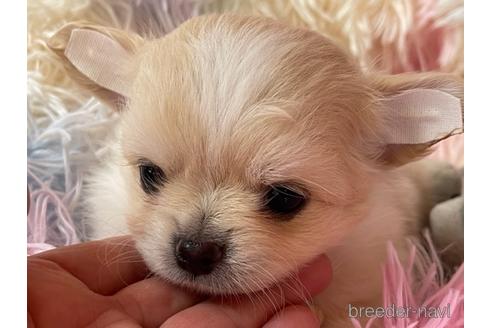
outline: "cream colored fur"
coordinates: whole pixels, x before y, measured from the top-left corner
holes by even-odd
[[[386,121],[381,113],[380,98],[411,88],[426,87],[440,89],[460,96],[460,83],[447,76],[433,75],[370,76],[363,74],[348,55],[325,38],[311,31],[291,28],[273,20],[228,15],[194,18],[164,38],[145,41],[128,35],[134,59],[131,78],[133,86],[121,115],[121,121],[113,149],[104,166],[94,173],[88,188],[88,201],[91,209],[90,224],[95,239],[131,232],[146,262],[153,271],[170,281],[210,293],[233,294],[260,290],[283,278],[319,254],[328,253],[334,268],[333,283],[315,302],[324,311],[326,326],[348,327],[346,304],[380,304],[381,267],[385,259],[387,241],[393,240],[404,258],[406,237],[416,233],[423,204],[421,193],[424,187],[413,178],[415,171],[397,165],[416,159],[423,154],[428,145],[385,145],[384,138]],[[211,234],[229,232],[232,254],[217,271],[190,281],[176,265],[171,241],[174,232],[189,229]],[[309,198],[307,205],[292,220],[282,221],[261,210],[261,197],[265,187],[273,183],[291,183],[302,186]],[[158,196],[150,198],[140,188],[137,167],[139,159],[146,159],[162,168],[168,177]],[[123,98],[97,86],[95,94],[102,91],[105,101]],[[57,44],[60,51],[67,34],[66,30]],[[118,33],[119,42],[126,42]]]

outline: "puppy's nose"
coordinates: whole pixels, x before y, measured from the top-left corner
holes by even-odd
[[[176,245],[175,255],[177,263],[180,267],[196,276],[208,274],[212,271],[223,258],[223,248],[216,243],[212,242],[202,242],[191,240],[187,240],[179,239]]]

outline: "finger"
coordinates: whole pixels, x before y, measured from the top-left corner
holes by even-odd
[[[128,285],[145,278],[150,273],[138,252],[135,248],[133,240],[128,236],[121,236],[97,241],[93,241],[59,248],[31,256],[54,262],[81,281],[89,288],[95,292],[104,295],[111,295]]]
[[[157,327],[170,317],[178,312],[183,310],[197,303],[201,300],[200,296],[177,287],[157,277],[153,277],[133,284],[121,290],[110,298],[115,302],[115,307],[119,307],[139,324],[144,327]]]
[[[282,283],[279,287],[273,288],[266,292],[254,295],[252,299],[244,296],[240,302],[221,303],[216,301],[208,301],[200,303],[177,314],[164,323],[162,327],[168,328],[187,327],[214,327],[218,328],[235,327],[257,327],[262,325],[277,310],[281,309],[287,304],[303,301],[306,296],[318,293],[326,287],[331,277],[331,268],[328,260],[324,255],[317,258],[299,273],[300,284],[294,285],[289,281]]]
[[[143,327],[139,324],[125,312],[118,311],[114,309],[109,309],[104,312],[99,316],[93,322],[86,326],[86,328],[119,328],[123,327],[128,328],[141,328]]]
[[[309,328],[316,328],[320,327],[320,322],[316,315],[309,307],[302,305],[293,305],[285,308],[280,312],[278,313],[265,324],[262,328],[296,328],[300,327]]]
[[[94,320],[99,314],[107,309],[108,302],[105,296],[96,294],[86,287],[86,285],[54,262],[39,258],[32,257],[28,257],[27,264],[27,309],[32,319],[36,326],[43,326],[43,323],[48,323],[56,321],[57,327],[76,327],[85,326]]]
[[[197,303],[200,299],[197,295],[187,292],[156,277],[139,281],[122,289],[111,296],[102,296],[93,292],[82,282],[55,262],[35,257],[28,257],[28,311],[36,323],[52,321],[55,317],[60,327],[85,326],[92,323],[91,327],[157,327],[170,316],[183,309]],[[53,300],[46,303],[46,295],[51,295]],[[71,310],[60,312],[60,307]]]

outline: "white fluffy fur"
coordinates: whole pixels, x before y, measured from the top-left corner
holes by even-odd
[[[284,278],[320,253],[326,252],[333,263],[334,273],[333,283],[316,301],[325,314],[327,326],[347,327],[347,304],[380,304],[381,270],[385,257],[387,240],[393,240],[404,258],[404,238],[415,234],[419,226],[419,218],[426,205],[421,196],[422,191],[431,188],[423,170],[399,165],[418,158],[429,145],[387,145],[383,144],[386,121],[380,110],[380,98],[413,88],[439,89],[460,96],[462,86],[449,77],[440,75],[404,75],[390,78],[363,74],[346,53],[318,34],[305,30],[290,28],[272,20],[228,15],[193,18],[165,38],[149,41],[108,29],[100,31],[120,41],[134,58],[132,88],[123,111],[113,153],[91,179],[88,199],[91,210],[90,220],[94,239],[131,232],[146,262],[154,272],[176,283],[211,293],[231,294],[256,291]],[[234,251],[212,274],[191,278],[175,264],[172,236],[177,232],[195,231],[202,227],[201,233],[212,235],[230,232],[229,248]],[[310,200],[292,220],[282,221],[260,210],[264,187],[274,183],[285,183],[300,187]],[[140,189],[137,166],[140,159],[148,160],[164,169],[168,179],[157,196],[149,197]],[[70,66],[73,75],[85,86],[89,86],[106,101],[122,98],[99,86],[91,86],[91,82]]]

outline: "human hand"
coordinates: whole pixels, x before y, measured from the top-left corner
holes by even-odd
[[[149,272],[129,237],[117,237],[109,239],[60,248],[28,257],[28,311],[29,327],[150,327],[176,328],[181,327],[214,327],[218,328],[237,327],[319,327],[318,320],[308,307],[302,303],[304,299],[319,292],[325,288],[331,277],[330,265],[326,257],[319,257],[298,274],[302,285],[287,281],[273,287],[267,292],[244,296],[235,299],[207,298],[193,293],[173,285],[157,277],[144,278],[149,277]]]

